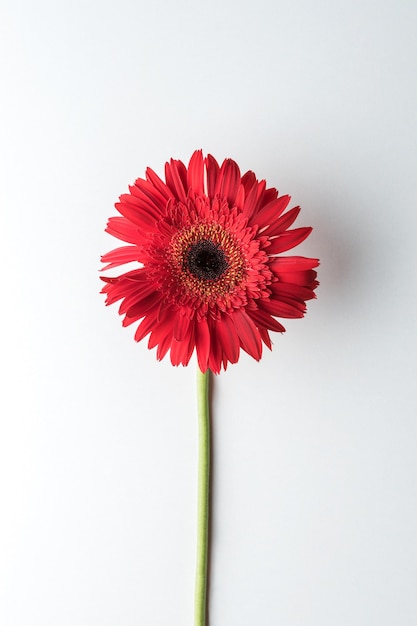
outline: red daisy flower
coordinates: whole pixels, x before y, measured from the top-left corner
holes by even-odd
[[[285,329],[275,318],[301,318],[305,313],[307,300],[315,297],[317,259],[296,256],[284,257],[278,255],[301,243],[312,232],[310,226],[289,230],[301,208],[296,207],[284,213],[290,201],[290,196],[279,196],[275,188],[266,188],[266,181],[258,181],[251,170],[241,176],[238,164],[227,158],[220,167],[211,154],[204,158],[201,151],[195,151],[187,167],[179,160],[171,160],[165,167],[165,182],[148,167],[145,179],[138,179],[116,206],[122,217],[110,217],[106,231],[131,245],[117,248],[101,257],[106,270],[126,263],[137,262],[139,267],[114,278],[105,277],[106,305],[121,300],[119,313],[124,316],[123,325],[127,326],[141,320],[135,334],[136,342],[150,334],[148,348],[157,347],[157,358],[161,359],[170,351],[172,365],[187,365],[195,348],[200,369],[203,373],[209,368],[216,373],[239,360],[240,347],[258,361],[262,356],[262,341],[271,349],[270,330],[284,333]]]

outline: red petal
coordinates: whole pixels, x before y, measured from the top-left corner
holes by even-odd
[[[245,192],[244,187],[241,183],[238,188],[238,189],[235,200],[234,205],[240,209],[243,210],[244,205],[245,201]]]
[[[220,319],[216,321],[215,328],[217,334],[222,346],[223,351],[228,359],[231,363],[235,363],[239,360],[240,345],[239,338],[235,328],[235,326],[229,314],[225,313]]]
[[[272,237],[280,234],[287,230],[294,222],[300,212],[301,208],[299,207],[294,207],[279,218],[273,223],[269,226],[262,230],[262,235],[265,236]]]
[[[291,198],[287,195],[274,199],[263,207],[250,218],[250,225],[257,225],[261,229],[274,223],[287,207]]]
[[[130,281],[138,281],[142,282],[146,281],[146,283],[149,279],[148,272],[147,274],[147,269],[143,267],[138,269],[132,270],[123,274],[123,278],[125,278],[129,280]]]
[[[131,195],[125,194],[120,197],[121,202],[114,205],[120,213],[134,224],[138,226],[140,230],[147,232],[149,229],[154,230],[156,221],[154,217],[144,209],[138,206],[138,200],[135,200]]]
[[[107,283],[102,292],[107,294],[106,304],[112,304],[118,300],[129,296],[138,289],[140,283],[139,281],[129,280],[129,273],[118,277],[110,279],[106,277],[102,279]]]
[[[155,291],[155,288],[151,281],[148,283],[136,283],[136,288],[129,293],[123,300],[119,308],[119,314],[123,315],[137,302],[142,300],[149,295]]]
[[[191,322],[190,318],[186,315],[181,313],[176,313],[176,318],[175,320],[173,333],[174,339],[181,342],[186,338],[189,331]]]
[[[259,306],[264,310],[274,316],[292,319],[293,318],[303,318],[305,310],[305,305],[301,311],[297,306],[279,300],[267,299],[260,301]]]
[[[186,354],[186,363],[188,363],[193,353],[195,346],[195,338],[194,325],[193,322],[190,326],[188,334],[188,346]]]
[[[311,289],[315,289],[320,283],[316,280],[317,274],[316,270],[305,270],[307,271],[293,272],[281,272],[275,273],[281,283],[289,283],[302,286],[307,287]]]
[[[188,337],[182,341],[172,340],[170,354],[171,362],[175,367],[181,364],[185,366],[188,365],[190,359],[194,348],[194,342],[191,343],[189,337]]]
[[[272,292],[278,299],[287,298],[292,298],[300,302],[312,299],[316,297],[312,289],[308,287],[291,283],[279,282],[277,283],[273,283],[270,287]]]
[[[186,169],[183,162],[171,159],[170,163],[165,163],[165,174],[168,187],[170,188],[176,198],[185,203],[186,201],[187,190],[186,175]],[[184,173],[185,175],[185,182],[184,179]]]
[[[171,198],[174,198],[174,195],[166,184],[151,168],[146,168],[146,180],[153,185],[153,186],[166,201]]]
[[[208,369],[208,363],[210,348],[210,333],[207,321],[204,317],[201,321],[197,320],[195,322],[195,336],[197,357],[199,366],[201,371],[204,372]]]
[[[168,199],[162,194],[149,182],[140,178],[136,180],[134,185],[129,186],[129,190],[131,194],[141,200],[142,203],[149,208],[158,219],[165,214],[166,207]]]
[[[149,337],[148,347],[151,349],[162,342],[168,337],[171,344],[173,336],[172,327],[172,320],[174,313],[170,308],[162,310],[163,312],[158,311],[158,312],[155,316],[155,321],[150,338]],[[159,318],[158,313],[160,313]]]
[[[255,183],[257,183],[256,177],[253,171],[247,171],[241,178],[241,183],[244,187],[245,189],[245,193],[248,194],[249,192],[253,187]]]
[[[257,181],[252,189],[248,194],[243,213],[249,220],[250,225],[257,225],[256,217],[261,207],[269,204],[271,199],[275,199],[277,194],[276,189],[266,189],[266,183],[265,179],[260,181]]]
[[[101,259],[102,262],[108,264],[102,268],[102,271],[105,271],[114,267],[127,263],[138,261],[139,253],[137,246],[122,246],[111,251],[102,256]]]
[[[187,180],[188,188],[192,188],[196,195],[204,196],[204,163],[202,154],[202,150],[197,150],[199,151],[195,151],[190,160],[188,167]]]
[[[258,308],[259,309],[249,311],[250,317],[253,319],[259,330],[263,328],[271,330],[277,332],[285,332],[285,328],[275,319],[265,311]]]
[[[126,318],[139,317],[144,316],[146,312],[155,307],[156,304],[163,298],[163,294],[160,292],[151,293],[130,307],[130,308],[126,313]]]
[[[177,341],[174,337],[170,347],[170,359],[172,365],[177,366],[183,363],[184,342]]]
[[[242,348],[250,355],[257,360],[260,360],[262,353],[262,345],[259,333],[254,323],[248,315],[242,310],[238,309],[233,312],[232,317]]]
[[[264,192],[261,199],[263,203],[259,205],[259,209],[269,204],[274,201],[277,198],[278,194],[278,190],[275,188],[269,188],[264,190]]]
[[[265,182],[259,183],[254,177],[254,181],[251,187],[246,186],[246,197],[243,209],[243,215],[250,219],[254,212],[260,195],[263,191],[265,187]]]
[[[134,244],[138,243],[139,236],[137,227],[133,225],[130,221],[123,217],[111,217],[108,221],[105,231],[110,234],[128,243]]]
[[[234,205],[240,182],[240,170],[236,162],[231,159],[226,159],[222,165],[218,176],[215,190],[215,194],[219,195],[222,198],[226,198],[230,206]]]
[[[217,182],[217,178],[219,170],[219,166],[216,160],[213,156],[209,154],[206,158],[205,161],[207,172],[207,194],[211,199],[215,194],[215,190]]]
[[[290,256],[288,257],[279,257],[272,260],[270,264],[270,268],[274,273],[279,272],[298,272],[302,270],[308,270],[318,266],[320,261],[317,259],[298,256]]]
[[[215,327],[211,326],[211,339],[208,365],[212,372],[216,374],[220,373],[222,363],[223,359],[223,354],[222,347],[217,334]]]
[[[107,293],[108,290],[110,285],[117,284],[115,283],[119,282],[119,277],[105,277],[101,276],[100,279],[101,280],[106,283],[106,285],[101,291],[101,293]]]
[[[272,343],[267,329],[262,327],[258,329],[262,340],[265,344],[271,351],[272,347]]]
[[[268,255],[278,254],[294,247],[300,244],[304,240],[305,240],[312,231],[312,227],[303,227],[296,229],[290,230],[283,233],[276,238],[272,240],[270,245],[266,250]]]
[[[149,314],[151,315],[146,316],[139,325],[137,329],[134,337],[135,341],[139,342],[141,340],[148,334],[152,331],[152,330],[155,325],[155,318],[153,314]]]
[[[162,360],[170,348],[172,344],[172,334],[171,334],[164,337],[159,344],[157,348],[157,358],[158,360]]]

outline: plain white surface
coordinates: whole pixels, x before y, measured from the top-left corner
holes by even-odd
[[[315,231],[298,253],[321,257],[319,294],[304,320],[291,321],[259,364],[246,357],[214,381],[214,498],[209,626],[398,626],[417,624],[417,483],[416,338],[416,237],[417,5],[411,1],[217,0],[213,2],[55,1],[3,0],[1,7],[1,167],[2,345],[0,469],[0,622],[6,626],[181,626],[192,624],[195,539],[197,439],[193,368],[175,369],[132,340],[133,329],[123,329],[115,307],[104,309],[98,277],[99,255],[118,245],[102,231],[118,197],[148,164],[160,173],[169,156],[185,159],[198,147],[220,159],[230,156],[303,206],[297,225],[312,225]]]

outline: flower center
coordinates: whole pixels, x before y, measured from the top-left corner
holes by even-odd
[[[184,267],[190,271],[196,278],[208,281],[214,281],[220,278],[225,272],[228,269],[229,265],[225,254],[219,245],[210,240],[203,239],[190,246],[184,258]]]
[[[170,279],[166,286],[167,291],[177,301],[182,298],[181,302],[191,302],[196,306],[195,301],[204,304],[222,302],[223,308],[246,275],[246,261],[242,243],[236,236],[221,224],[217,222],[202,221],[190,225],[177,231],[172,237],[168,247],[164,254],[167,259]]]

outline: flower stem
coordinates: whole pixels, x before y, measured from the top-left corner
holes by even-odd
[[[198,509],[197,532],[197,553],[195,595],[195,626],[205,626],[207,610],[207,590],[209,511],[209,489],[210,467],[210,426],[209,403],[209,382],[210,370],[202,373],[198,367],[197,376],[197,394],[199,429],[199,450],[198,473]]]

